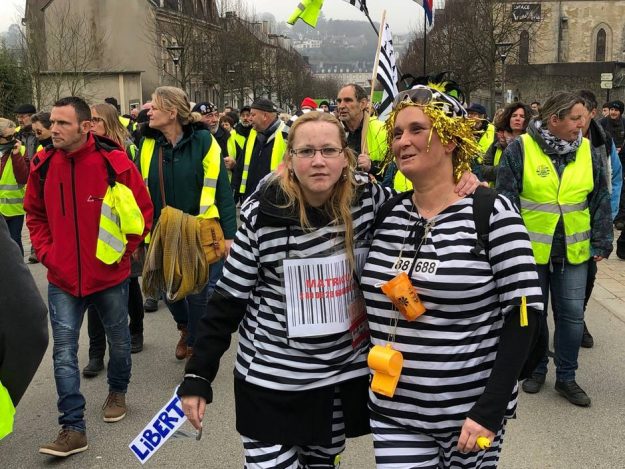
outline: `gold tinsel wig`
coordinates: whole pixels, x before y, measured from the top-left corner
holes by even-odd
[[[458,182],[464,172],[471,171],[471,162],[482,154],[474,135],[474,122],[468,118],[467,113],[460,101],[450,94],[456,84],[452,82],[444,82],[436,83],[428,82],[427,85],[415,85],[411,89],[400,92],[395,99],[392,110],[386,122],[387,138],[389,150],[383,163],[383,168],[395,159],[392,150],[395,123],[398,113],[407,107],[418,106],[432,122],[428,143],[428,151],[432,136],[431,132],[435,130],[441,142],[445,145],[452,141],[456,143],[452,161],[455,181]]]

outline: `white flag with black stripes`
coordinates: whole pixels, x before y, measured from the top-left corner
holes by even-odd
[[[347,2],[356,7],[357,7],[368,16],[369,15],[368,10],[366,3],[366,0],[344,0]]]
[[[398,79],[396,63],[396,58],[394,53],[392,35],[389,24],[385,23],[382,32],[381,30],[382,38],[380,48],[378,68],[377,69],[377,82],[383,86],[383,94],[382,99],[378,107],[378,118],[382,121],[386,120],[391,110],[393,100],[398,93],[397,83]]]

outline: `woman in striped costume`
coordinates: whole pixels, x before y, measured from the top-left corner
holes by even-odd
[[[361,281],[374,346],[387,346],[403,355],[403,365],[396,389],[382,389],[386,394],[370,391],[371,425],[378,468],[473,468],[496,467],[506,420],[515,414],[517,381],[528,351],[542,306],[542,298],[528,234],[518,213],[505,197],[497,195],[489,221],[487,249],[478,249],[472,196],[462,197],[454,192],[455,181],[478,152],[464,108],[457,100],[435,87],[419,85],[397,97],[393,113],[387,122],[389,143],[400,171],[413,183],[414,189],[391,208],[377,226]],[[405,318],[380,287],[404,272],[407,289],[415,289],[426,312],[415,318]],[[479,442],[490,447],[483,450],[478,446]],[[520,327],[524,317],[528,327]]]

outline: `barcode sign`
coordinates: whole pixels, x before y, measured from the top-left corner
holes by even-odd
[[[323,336],[347,331],[350,325],[349,306],[355,299],[358,292],[346,254],[343,253],[322,258],[308,259],[288,259],[283,262],[287,313],[288,336],[292,338],[297,337]]]

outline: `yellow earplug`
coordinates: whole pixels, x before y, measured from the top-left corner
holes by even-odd
[[[526,298],[524,295],[521,299],[520,314],[520,326],[523,327],[527,327],[528,325],[527,308],[527,303]]]

